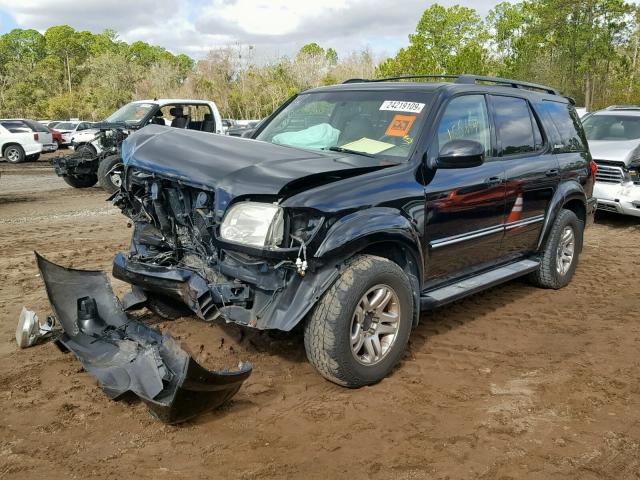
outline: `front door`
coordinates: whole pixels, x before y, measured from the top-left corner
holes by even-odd
[[[449,140],[464,139],[477,141],[485,147],[485,163],[478,167],[455,169],[437,169],[426,186],[425,225],[429,248],[429,255],[425,269],[427,286],[430,280],[438,282],[461,275],[498,259],[504,230],[505,202],[505,172],[503,163],[494,158],[486,97],[480,94],[457,96],[449,102],[440,120],[437,134],[438,152]]]

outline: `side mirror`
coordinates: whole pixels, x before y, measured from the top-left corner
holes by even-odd
[[[441,149],[437,162],[439,168],[449,169],[466,168],[476,167],[482,165],[485,159],[485,149],[483,145],[476,141],[460,139],[447,142]]]

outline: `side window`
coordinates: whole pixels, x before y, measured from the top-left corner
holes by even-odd
[[[26,133],[31,132],[30,128],[20,120],[10,120],[1,122],[2,126],[12,133]]]
[[[465,95],[453,99],[447,106],[438,128],[438,139],[439,149],[442,150],[443,146],[450,141],[461,139],[477,141],[484,146],[486,157],[491,156],[491,140],[489,122],[485,97],[482,95]]]
[[[587,150],[586,143],[581,122],[575,110],[567,103],[563,103],[546,100],[542,102],[542,109],[548,114],[556,128],[560,136],[562,145],[561,152],[582,152]]]
[[[542,136],[538,125],[529,107],[528,102],[524,99],[512,97],[500,96],[492,96],[492,104],[494,108],[497,138],[501,156],[515,155],[539,150],[542,146]]]

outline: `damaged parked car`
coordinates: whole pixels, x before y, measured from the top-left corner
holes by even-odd
[[[70,148],[74,150],[74,154],[55,158],[51,161],[57,175],[63,178],[66,183],[75,188],[87,188],[99,183],[101,187],[110,193],[115,192],[120,186],[122,167],[120,149],[122,142],[129,134],[150,124],[159,125],[166,125],[177,128],[213,133],[223,133],[222,121],[216,105],[210,101],[185,99],[155,99],[135,101],[125,105],[101,122],[94,124],[92,128],[87,128],[74,132],[69,138]]]
[[[324,377],[342,386],[357,387],[381,381],[399,361],[421,313],[523,275],[540,287],[558,289],[568,284],[576,270],[585,226],[592,220],[595,204],[592,194],[595,171],[582,128],[571,100],[546,86],[496,78],[463,75],[441,79],[414,77],[371,81],[357,80],[303,92],[286,102],[253,132],[252,139],[202,135],[198,132],[150,126],[130,136],[123,145],[124,175],[122,187],[111,199],[132,220],[133,232],[129,252],[116,254],[112,275],[133,285],[125,301],[127,309],[146,305],[168,318],[186,306],[204,321],[220,319],[250,328],[289,331],[302,324],[307,358]]]
[[[640,106],[611,106],[606,109],[589,114],[583,121],[586,134],[592,154],[598,167],[594,189],[594,196],[598,199],[597,208],[601,210],[640,217]]]

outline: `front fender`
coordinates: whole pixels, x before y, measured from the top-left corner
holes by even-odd
[[[347,258],[373,244],[384,242],[398,242],[411,249],[418,267],[421,271],[424,264],[419,232],[415,224],[397,209],[386,207],[374,207],[352,213],[343,217],[331,226],[322,242],[317,249],[314,256],[318,258],[338,257]]]
[[[538,242],[537,250],[542,249],[545,244],[553,226],[553,224],[559,212],[567,202],[574,200],[578,200],[582,202],[587,212],[587,196],[581,184],[576,181],[572,180],[560,184],[554,195],[548,207],[543,226]]]

